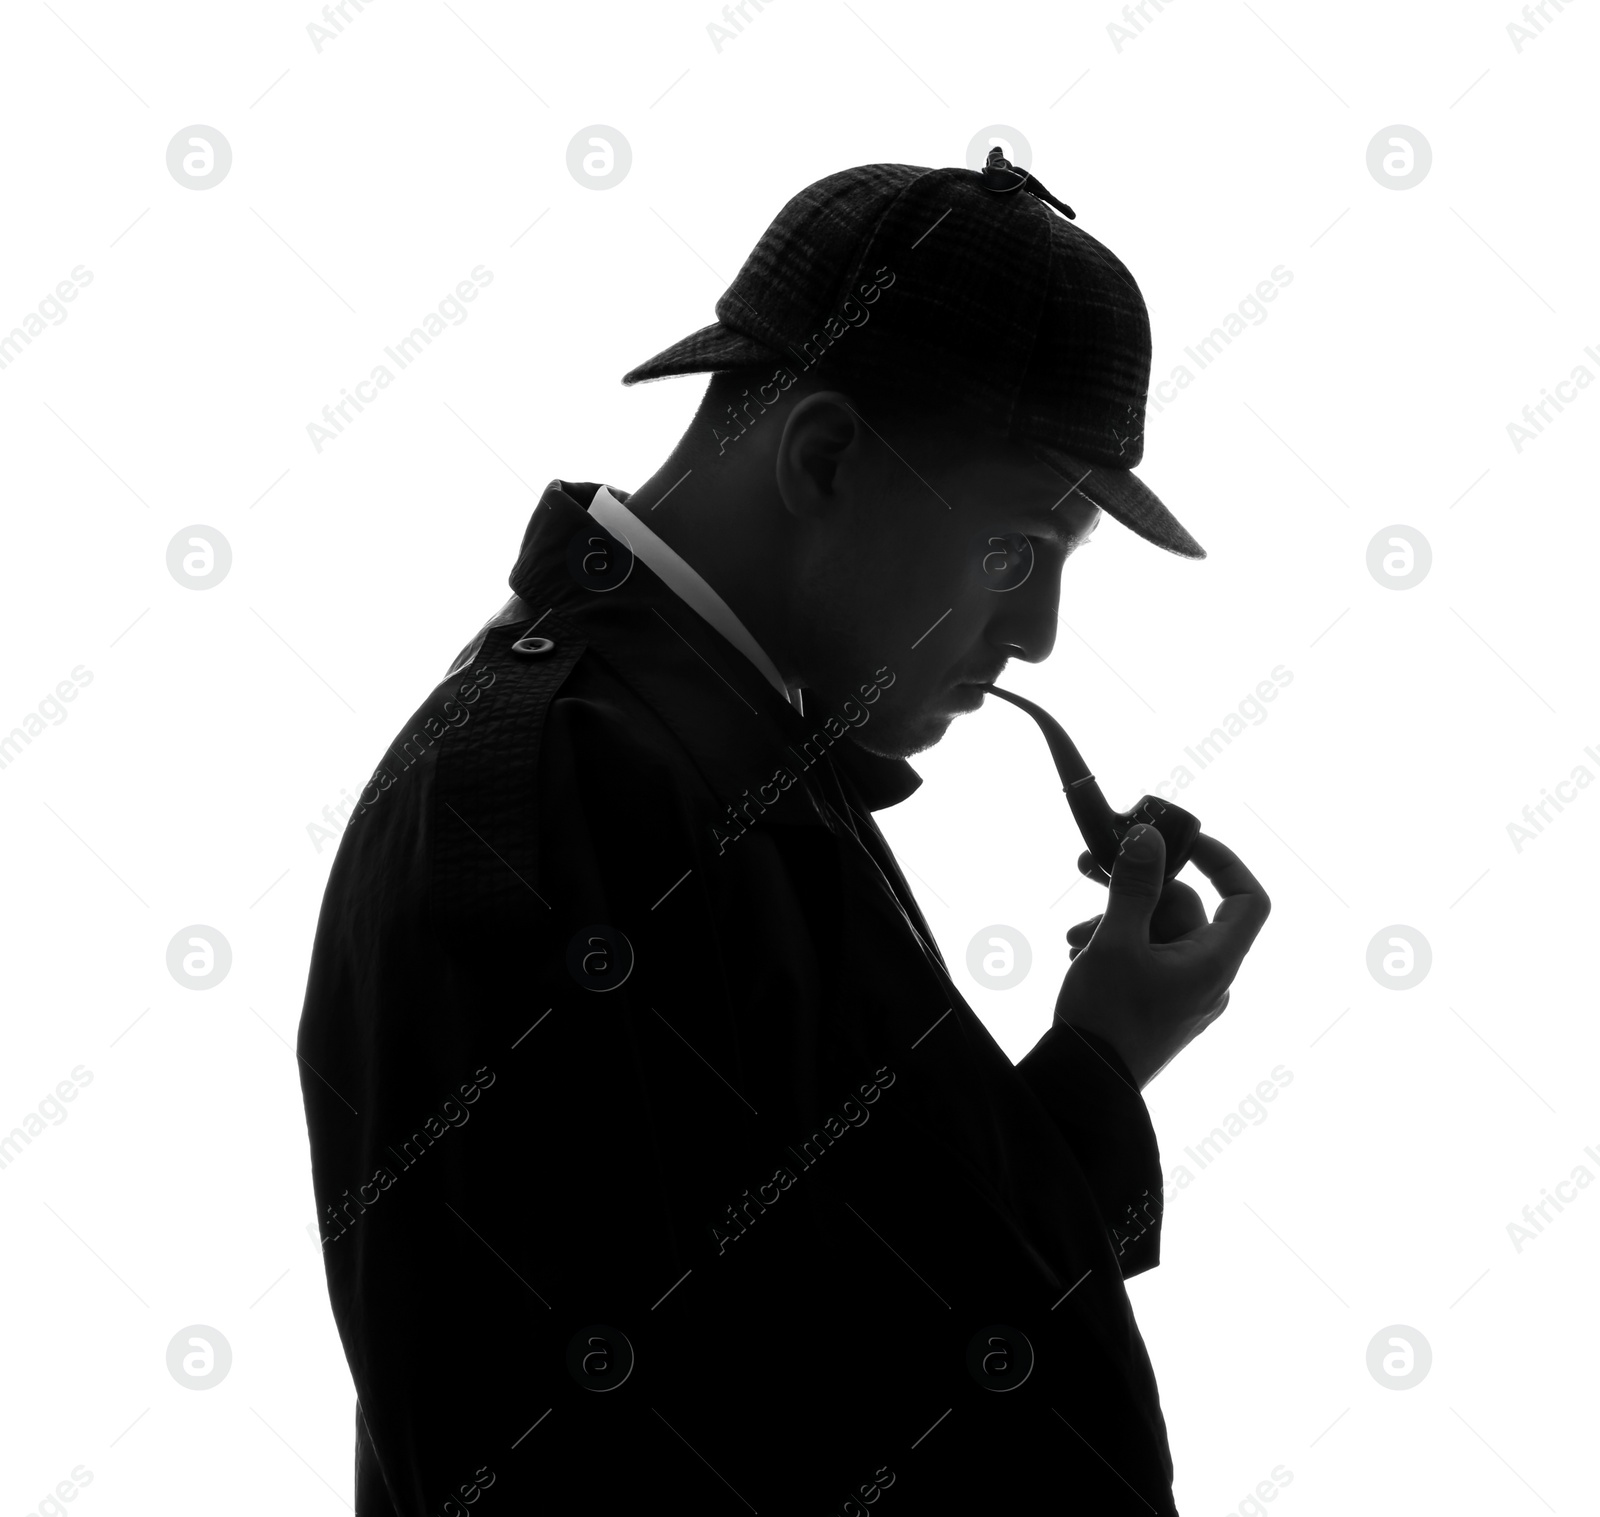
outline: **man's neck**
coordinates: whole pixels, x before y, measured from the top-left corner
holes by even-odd
[[[759,492],[741,489],[736,479],[676,452],[628,498],[627,507],[713,587],[769,655],[787,683],[798,684],[801,677],[790,656],[784,617],[785,598],[780,592],[781,543],[774,553],[776,534],[764,533]]]

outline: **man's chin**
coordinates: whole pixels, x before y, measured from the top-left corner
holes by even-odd
[[[853,741],[868,752],[885,759],[908,759],[935,746],[945,735],[956,713],[936,712],[922,715],[916,722],[876,723],[870,721],[850,734]]]

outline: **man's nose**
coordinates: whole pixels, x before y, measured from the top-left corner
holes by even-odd
[[[1039,663],[1048,658],[1053,650],[1058,630],[1059,586],[1047,565],[1038,564],[1027,582],[1010,591],[994,593],[995,604],[986,633],[986,640],[990,645],[1026,662]]]

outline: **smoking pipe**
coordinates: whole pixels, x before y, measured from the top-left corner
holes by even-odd
[[[1187,861],[1202,824],[1192,813],[1148,793],[1126,812],[1113,812],[1073,741],[1055,718],[1035,703],[991,684],[982,688],[1029,713],[1044,734],[1075,820],[1093,860],[1109,875],[1116,860],[1123,836],[1134,825],[1144,821],[1159,830],[1166,844],[1165,877],[1172,878]]]

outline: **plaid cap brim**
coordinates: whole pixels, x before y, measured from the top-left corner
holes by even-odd
[[[1029,448],[1078,493],[1140,537],[1176,555],[1198,560],[1208,557],[1206,551],[1146,484],[1129,470],[1090,464],[1057,448],[1030,441]],[[628,372],[621,381],[626,385],[688,374],[786,362],[785,356],[767,345],[718,321],[694,332]]]
[[[1207,553],[1146,484],[1129,470],[1089,464],[1053,447],[1032,442],[1028,445],[1037,457],[1073,487],[1067,494],[1076,492],[1142,538],[1174,554],[1193,559],[1206,559]]]
[[[1029,449],[1067,482],[1078,494],[1148,542],[1182,558],[1204,558],[1206,552],[1151,488],[1130,469],[1115,469],[1087,462],[1046,443],[1029,442]],[[764,363],[785,363],[784,355],[722,322],[711,322],[622,375],[622,384],[639,384],[644,381]]]
[[[625,374],[621,383],[628,385],[661,378],[756,365],[785,363],[784,357],[766,345],[717,321],[687,336]]]

